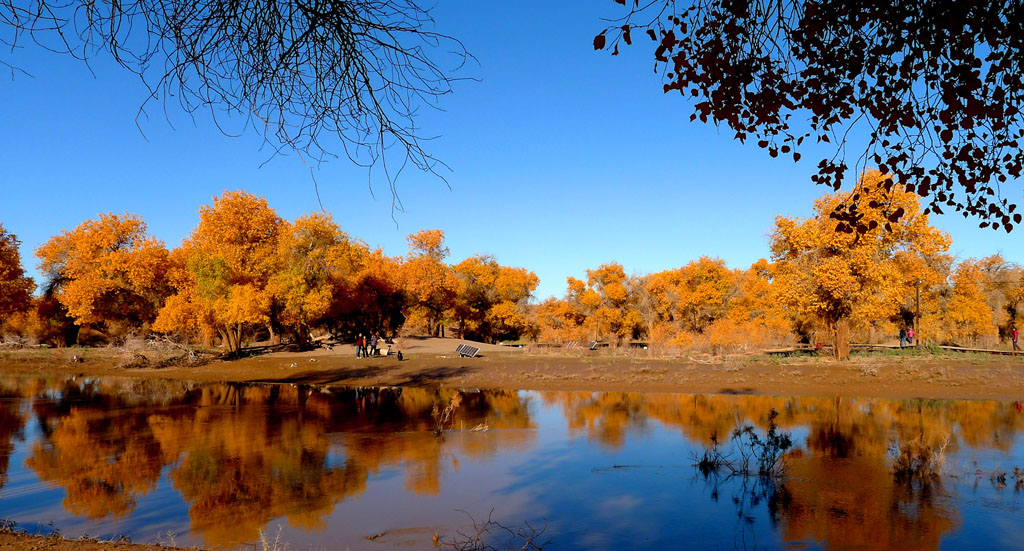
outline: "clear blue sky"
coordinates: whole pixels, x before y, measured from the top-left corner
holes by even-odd
[[[609,1],[558,3],[531,1],[512,3],[442,1],[434,11],[439,30],[460,38],[479,62],[463,74],[481,79],[463,83],[441,102],[444,112],[427,112],[421,120],[428,134],[441,135],[428,148],[451,166],[450,189],[432,176],[407,171],[398,184],[405,211],[392,214],[390,193],[381,181],[370,194],[365,170],[338,159],[317,171],[323,205],[347,232],[395,256],[406,252],[405,235],[424,228],[443,228],[454,261],[479,253],[494,254],[502,264],[528,267],[542,279],[536,297],[563,296],[566,276],[582,277],[586,269],[616,260],[638,275],[682,265],[705,254],[722,258],[732,267],[743,267],[768,254],[767,238],[776,214],[809,216],[812,201],[827,190],[809,182],[818,156],[808,148],[801,163],[772,158],[754,145],[735,142],[728,131],[688,121],[692,105],[677,95],[663,96],[645,38],[616,58],[592,51],[591,38],[620,7]],[[134,116],[146,92],[135,78],[103,62],[93,64],[94,76],[81,62],[30,47],[1,58],[28,70],[34,77],[0,75],[0,221],[22,240],[23,261],[34,270],[33,250],[51,236],[102,212],[132,212],[143,216],[153,234],[174,248],[196,224],[198,207],[225,189],[243,189],[265,197],[288,220],[319,208],[307,169],[294,157],[278,158],[259,169],[267,155],[253,134],[230,139],[202,118],[194,124],[179,112],[169,112],[171,125],[158,108],[137,128]],[[1010,235],[977,228],[975,222],[949,215],[932,218],[954,238],[953,252],[962,257],[1002,253],[1011,261],[1024,262],[1023,228]],[[1009,198],[1024,203],[1018,182]]]

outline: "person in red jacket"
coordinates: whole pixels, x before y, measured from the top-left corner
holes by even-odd
[[[1012,329],[1012,339],[1013,351],[1019,351],[1018,340],[1019,334],[1018,329],[1015,325]]]

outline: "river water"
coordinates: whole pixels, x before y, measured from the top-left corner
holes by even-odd
[[[463,390],[441,436],[433,412],[453,403],[454,390],[189,383],[177,381],[0,377],[0,516],[31,532],[108,538],[125,535],[136,541],[232,549],[266,538],[286,541],[290,549],[430,549],[465,544],[489,518],[551,550],[600,549],[1024,549],[1024,472],[1014,477],[1014,467],[1024,468],[1024,416],[1011,402],[855,399],[823,397]],[[750,423],[763,437],[771,410],[779,412],[775,422],[795,443],[785,459],[786,474],[772,483],[756,476],[702,475],[692,464],[715,435],[734,460],[739,456],[728,440],[734,427]],[[893,444],[912,442],[944,451],[943,475],[930,483],[897,481],[891,471]],[[492,525],[483,538],[497,547],[521,541]]]

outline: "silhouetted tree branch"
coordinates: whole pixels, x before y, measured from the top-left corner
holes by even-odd
[[[626,14],[595,37],[595,50],[631,44],[634,34],[646,35],[654,44],[655,71],[664,77],[664,90],[695,98],[693,119],[727,125],[741,142],[751,137],[773,157],[786,154],[798,162],[804,140],[835,144],[834,156],[820,160],[814,181],[838,189],[848,171],[846,145],[852,128],[860,127],[869,137],[855,164],[856,175],[869,163],[911,188],[928,201],[928,211],[942,213],[945,206],[980,220],[980,226],[1009,231],[1022,221],[1014,200],[1006,198],[1000,185],[1008,181],[1017,196],[1024,159],[1020,141],[1024,136],[1022,65],[1024,61],[1024,7],[1020,2],[877,0],[680,0],[633,1]],[[832,213],[839,231],[865,231],[855,198]]]
[[[470,56],[458,40],[435,31],[430,11],[415,0],[287,0],[282,2],[253,0],[0,0],[0,42],[14,50],[27,41],[87,62],[104,55],[140,77],[150,92],[139,111],[140,117],[149,103],[162,100],[165,110],[172,102],[191,115],[206,109],[222,132],[229,118],[238,117],[258,132],[276,153],[292,149],[306,162],[315,164],[334,156],[339,146],[329,141],[337,137],[345,154],[359,165],[382,168],[394,194],[395,179],[407,164],[435,174],[442,164],[421,146],[426,139],[414,123],[418,111],[453,90],[452,76]],[[442,67],[442,60],[451,62],[452,67]]]

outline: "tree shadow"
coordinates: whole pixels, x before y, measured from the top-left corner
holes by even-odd
[[[727,387],[719,390],[718,394],[733,395],[746,395],[754,393],[754,387],[729,388]]]
[[[308,384],[325,384],[365,378],[379,377],[399,368],[392,366],[368,366],[359,368],[342,368],[323,370],[302,371],[277,378],[270,378],[256,382]]]
[[[405,380],[397,384],[401,386],[407,385],[412,386],[426,386],[435,385],[453,377],[468,374],[478,370],[476,368],[463,366],[457,367],[450,366],[448,367],[435,367],[423,369],[413,373],[409,373]]]
[[[322,384],[341,383],[363,379],[376,379],[392,374],[400,368],[396,366],[368,366],[357,368],[341,368],[325,370],[304,371],[290,374],[281,377],[264,379],[255,382],[305,384]],[[461,366],[451,366],[447,367],[431,367],[409,372],[403,374],[404,379],[397,381],[389,381],[385,384],[391,386],[435,386],[449,379],[474,372],[477,368]]]

